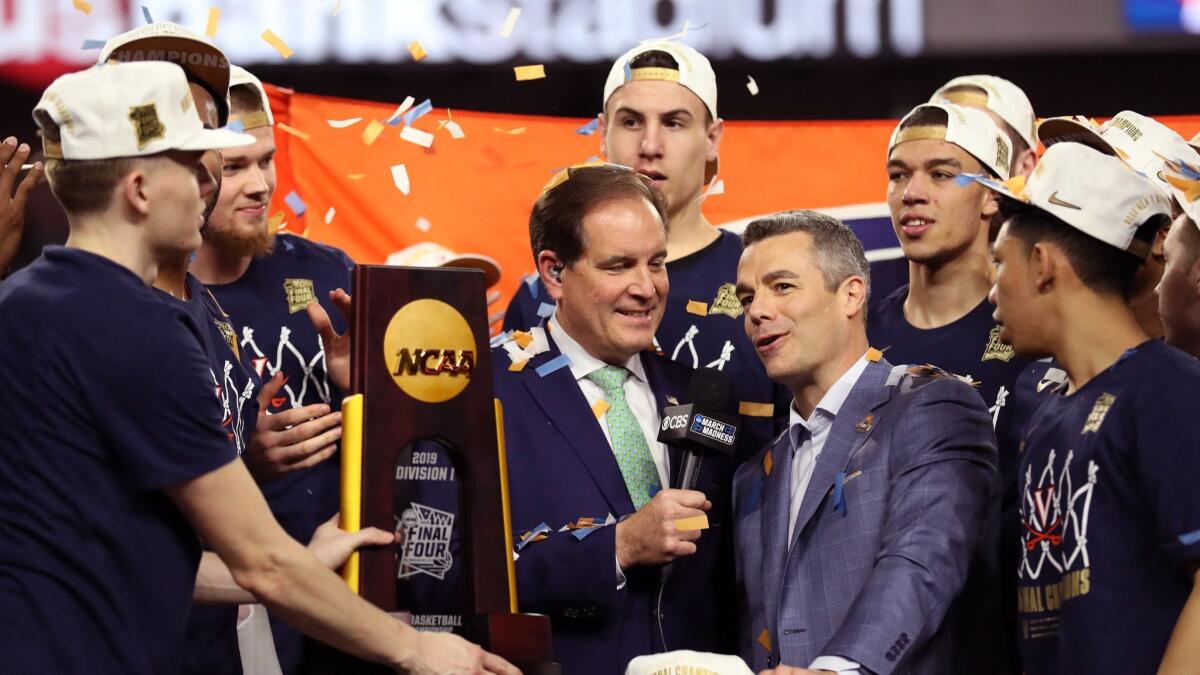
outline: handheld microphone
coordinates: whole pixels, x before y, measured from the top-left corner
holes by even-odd
[[[658,441],[681,450],[683,459],[673,487],[690,490],[695,488],[703,455],[710,453],[734,454],[739,421],[737,417],[727,412],[731,383],[729,375],[715,368],[702,368],[695,371],[688,386],[684,404],[668,407],[663,410]]]

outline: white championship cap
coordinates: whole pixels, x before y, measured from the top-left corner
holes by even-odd
[[[927,103],[918,106],[905,116],[897,126],[889,142],[889,157],[896,146],[909,141],[920,140],[942,140],[957,145],[975,158],[994,174],[1004,180],[1008,179],[1011,156],[1011,142],[988,115],[980,110],[947,103]],[[930,110],[941,111],[946,122],[905,126],[915,115]]]
[[[602,108],[606,106],[609,99],[617,89],[629,81],[652,80],[676,82],[690,90],[703,102],[713,119],[717,119],[717,90],[715,74],[708,59],[693,48],[675,40],[649,40],[641,43],[618,57],[613,64],[606,81],[603,97]],[[672,56],[678,64],[678,70],[666,68],[630,68],[630,61],[648,51],[662,51]]]
[[[223,51],[204,38],[173,22],[156,22],[138,27],[109,39],[101,49],[97,64],[104,64],[113,59],[121,62],[142,61],[168,61],[178,64],[211,91],[217,106],[220,126],[227,124],[229,113],[227,95],[230,78],[230,65]]]
[[[220,129],[205,129],[195,111],[195,105],[184,71],[173,63],[156,61],[105,65],[61,76],[48,87],[34,111],[45,111],[59,127],[61,142],[43,141],[46,158],[71,160],[92,160],[153,155],[169,150],[187,150],[196,151],[244,146],[256,142],[253,136]]]
[[[954,78],[938,89],[929,101],[935,103],[943,99],[958,105],[990,110],[998,116],[1022,138],[1031,149],[1037,149],[1037,140],[1035,131],[1036,119],[1030,102],[1024,91],[1008,80],[992,75],[970,75]],[[983,92],[972,91],[966,88],[976,88]]]
[[[972,177],[997,193],[1043,210],[1090,236],[1144,259],[1150,251],[1151,242],[1136,238],[1139,227],[1152,217],[1160,215],[1170,218],[1171,210],[1170,199],[1149,179],[1134,171],[1122,160],[1080,143],[1058,143],[1047,149],[1028,181],[1021,176],[1003,183],[979,176]]]
[[[492,258],[481,254],[459,254],[440,244],[432,242],[420,242],[388,255],[385,264],[395,266],[420,267],[457,267],[479,269],[484,272],[487,288],[493,286],[501,278],[501,268],[498,262]]]
[[[682,650],[636,657],[628,665],[624,675],[681,675],[685,673],[689,675],[753,675],[753,671],[738,656]]]
[[[254,88],[261,100],[263,112],[239,115],[243,129],[251,129],[264,126],[274,126],[274,120],[268,96],[262,83],[257,77],[245,69],[235,65],[230,65],[230,72],[229,89],[241,85],[248,85]]]
[[[1087,117],[1057,117],[1044,120],[1038,127],[1038,135],[1047,147],[1063,142],[1082,143],[1107,154],[1121,158],[1137,171],[1152,179],[1165,194],[1172,197],[1171,186],[1161,174],[1164,160],[1170,158],[1183,160],[1193,165],[1200,164],[1200,155],[1178,133],[1154,119],[1132,111],[1122,111],[1100,126]]]

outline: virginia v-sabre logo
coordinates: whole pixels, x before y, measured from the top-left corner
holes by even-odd
[[[473,333],[465,318],[454,308],[445,302],[427,298],[410,302],[397,311],[387,326],[382,345],[385,364],[393,380],[401,390],[415,399],[429,403],[440,403],[452,399],[463,391],[471,381],[477,362],[476,347]]]

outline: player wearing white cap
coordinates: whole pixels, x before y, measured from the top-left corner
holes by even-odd
[[[1029,176],[1037,162],[1036,118],[1031,103],[1023,90],[1009,80],[992,75],[979,74],[956,77],[940,87],[931,97],[929,102],[947,101],[961,106],[979,109],[988,113],[996,124],[1007,136],[1012,146],[1009,167],[1010,176]]]
[[[610,162],[629,166],[646,175],[667,199],[669,227],[667,268],[670,284],[665,313],[655,336],[655,345],[664,355],[691,368],[712,367],[731,374],[733,381],[732,399],[743,420],[738,442],[738,455],[745,458],[763,448],[785,425],[790,393],[770,381],[743,329],[744,314],[735,294],[736,269],[743,249],[738,235],[712,227],[700,208],[706,187],[716,174],[724,126],[718,114],[716,78],[708,59],[691,47],[674,40],[645,41],[616,58],[606,79],[598,128],[602,152]],[[518,290],[506,313],[504,329],[526,329],[539,323],[538,308],[553,306],[542,282],[532,278]]]
[[[1002,500],[999,513],[1012,512],[1009,521],[1015,522],[1016,443],[1008,403],[1015,381],[1028,361],[1014,355],[1011,348],[1001,340],[987,300],[993,272],[989,252],[990,226],[997,212],[996,200],[987,190],[965,178],[970,174],[985,175],[1008,180],[1012,149],[1007,135],[981,110],[943,102],[919,105],[899,123],[888,146],[888,202],[895,231],[908,261],[910,282],[873,304],[866,324],[870,342],[895,363],[928,363],[973,380],[990,411],[997,435]],[[1009,578],[998,573],[1008,559],[997,531],[984,532],[982,550],[991,555],[977,560],[963,596],[949,620],[971,622],[966,632],[972,636],[972,648],[958,651],[957,670],[981,673],[1015,673],[1016,636],[1005,632],[1014,622],[1001,619],[1014,594],[995,588],[994,583]]]
[[[994,247],[998,278],[990,295],[1005,337],[1020,354],[1054,356],[1065,372],[1064,382],[1052,386],[1022,433],[1019,477],[1021,530],[1018,572],[1021,655],[1025,673],[1194,672],[1200,636],[1200,598],[1195,591],[1200,553],[1200,445],[1190,421],[1200,406],[1200,366],[1195,359],[1146,335],[1127,304],[1133,280],[1171,208],[1168,197],[1122,161],[1076,142],[1050,146],[1025,186],[988,185],[1004,198],[1005,221]]]
[[[51,187],[69,215],[71,231],[66,247],[53,247],[0,288],[0,321],[24,329],[0,335],[0,409],[26,412],[8,416],[0,431],[0,643],[9,672],[178,672],[202,538],[226,560],[237,583],[331,642],[399,669],[486,662],[499,672],[514,672],[510,666],[455,638],[422,636],[356,598],[337,577],[279,529],[228,439],[200,343],[203,330],[183,309],[149,287],[161,263],[199,246],[204,207],[200,189],[212,189],[212,179],[201,162],[202,152],[250,143],[248,136],[201,126],[183,71],[168,63],[108,65],[59,78],[49,87],[34,112],[42,133]]]
[[[1187,160],[1174,159],[1171,166],[1164,169],[1163,177],[1170,182],[1175,197],[1183,212],[1172,223],[1164,245],[1165,268],[1157,289],[1161,316],[1166,342],[1200,358],[1200,186],[1200,163],[1194,165]]]

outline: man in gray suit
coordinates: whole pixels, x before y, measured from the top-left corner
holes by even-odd
[[[794,393],[789,430],[737,470],[734,486],[736,557],[742,602],[741,655],[756,671],[774,667],[773,675],[800,673],[949,673],[955,626],[945,620],[949,606],[962,587],[981,532],[996,517],[999,488],[995,437],[985,403],[971,385],[932,366],[893,366],[867,344],[864,315],[870,288],[868,265],[859,242],[843,222],[808,210],[774,214],[750,223],[743,236],[745,250],[738,269],[737,294],[745,310],[745,327],[770,377]]]

